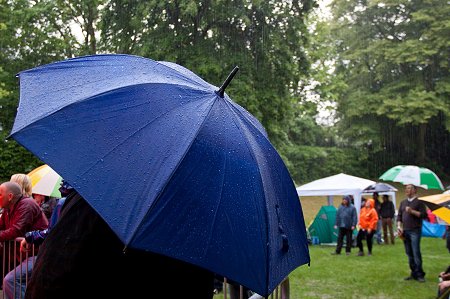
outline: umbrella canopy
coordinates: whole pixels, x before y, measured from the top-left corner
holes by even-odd
[[[447,225],[450,225],[450,194],[447,194],[444,193],[440,194],[433,195],[421,197],[420,196],[419,200],[422,200],[429,208],[433,214],[434,214],[447,223]]]
[[[270,142],[262,125],[246,110],[231,100],[224,90],[225,83],[220,90],[180,65],[128,55],[96,55],[71,59],[20,72],[20,103],[11,136],[17,141],[55,169],[80,193],[108,224],[126,246],[150,251],[192,263],[233,280],[262,295],[268,295],[292,270],[310,261],[303,215],[292,178],[279,155]],[[56,146],[47,146],[56,140],[62,141]]]
[[[388,192],[399,191],[394,187],[386,183],[382,183],[378,182],[369,186],[363,190],[363,193],[375,193]]]
[[[429,169],[412,165],[398,165],[391,168],[384,173],[379,177],[381,180],[388,181],[399,182],[405,185],[410,184],[421,187],[425,189],[435,189],[444,190],[443,185],[440,179],[434,172]]]
[[[34,169],[31,172],[27,173],[31,180],[32,186],[32,193],[41,194],[47,196],[60,198],[61,194],[59,188],[61,185],[62,177],[57,173],[49,166],[45,164]]]

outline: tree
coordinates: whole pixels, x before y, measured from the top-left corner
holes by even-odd
[[[338,102],[338,112],[341,119],[340,125],[349,141],[365,146],[371,153],[372,158],[391,156],[395,159],[381,159],[377,162],[388,164],[396,161],[422,164],[432,164],[436,162],[448,172],[450,168],[448,148],[450,125],[450,93],[449,60],[450,48],[448,44],[448,38],[450,31],[450,22],[447,17],[450,13],[450,7],[445,1],[433,0],[425,0],[401,1],[397,0],[377,1],[357,0],[359,1],[334,1],[332,8],[333,16],[333,33],[337,37],[336,46],[338,54],[336,64],[336,74],[344,78],[347,87],[340,91]],[[437,129],[444,140],[433,140],[429,134]],[[432,156],[432,149],[445,153],[440,157]]]
[[[172,61],[182,65],[201,75],[208,81],[219,86],[236,64],[241,69],[227,91],[228,94],[257,117],[265,126],[273,143],[278,146],[289,141],[285,131],[292,122],[294,107],[297,100],[299,82],[306,77],[309,65],[305,55],[305,49],[308,35],[304,19],[313,6],[313,1],[201,1],[184,0],[176,1],[130,1],[117,0],[108,2],[102,24],[102,49],[108,51],[141,55],[155,59]]]
[[[294,1],[252,1],[246,0],[212,1],[177,0],[173,1],[103,0],[44,0],[33,2],[22,0],[13,0],[1,8],[8,17],[8,32],[5,38],[8,42],[0,44],[5,51],[3,60],[9,80],[6,90],[11,89],[8,101],[9,107],[2,124],[9,133],[13,121],[18,98],[16,79],[11,74],[39,65],[76,56],[98,53],[122,53],[139,55],[157,60],[165,60],[175,62],[192,70],[219,87],[235,65],[241,69],[227,90],[229,95],[258,118],[265,127],[273,144],[284,153],[299,140],[293,140],[295,126],[299,123],[297,109],[302,97],[302,83],[307,78],[309,63],[305,53],[309,35],[304,21],[314,4],[314,0]],[[79,28],[81,34],[75,34],[74,28]]]
[[[99,1],[62,1],[46,0],[33,2],[22,0],[8,1],[0,0],[0,60],[1,64],[0,73],[0,116],[0,128],[1,174],[5,180],[12,173],[18,171],[22,172],[29,171],[41,162],[13,140],[5,140],[11,130],[18,105],[19,94],[18,89],[18,82],[16,76],[19,72],[39,65],[45,64],[83,54],[95,53],[95,41],[91,27],[95,26],[98,16],[95,12]],[[82,33],[87,32],[87,38],[79,42],[73,28],[77,23]]]

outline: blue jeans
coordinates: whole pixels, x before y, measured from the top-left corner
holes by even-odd
[[[6,275],[3,279],[3,283],[4,299],[15,299],[24,298],[26,289],[26,278],[30,279],[32,269],[35,257],[36,256],[32,256],[25,260],[19,265],[8,273]]]
[[[377,226],[375,235],[376,237],[377,244],[381,244],[382,242],[382,222],[381,217],[380,217],[377,222]]]
[[[415,278],[415,279],[420,278],[424,278],[425,274],[422,267],[422,258],[420,248],[421,233],[421,229],[419,227],[418,229],[406,230],[405,229],[404,234],[405,239],[404,241],[405,251],[408,257],[410,270],[411,270],[411,276]]]

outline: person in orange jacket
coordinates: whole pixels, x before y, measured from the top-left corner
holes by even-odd
[[[359,229],[357,237],[357,245],[359,249],[358,256],[363,256],[364,254],[362,240],[366,239],[368,250],[368,256],[372,255],[372,249],[373,245],[372,240],[377,228],[378,215],[375,208],[375,203],[373,199],[366,200],[365,206],[361,209],[360,213],[359,222]]]

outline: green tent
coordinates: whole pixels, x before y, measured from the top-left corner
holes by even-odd
[[[308,231],[309,235],[313,240],[317,237],[320,244],[328,243],[332,243],[336,244],[337,242],[338,230],[334,228],[336,217],[337,208],[333,206],[322,206],[321,208],[312,222],[308,227]]]
[[[308,233],[313,242],[315,241],[319,244],[329,244],[336,245],[339,231],[338,229],[334,229],[336,218],[337,208],[333,206],[327,205],[329,206],[322,206],[315,218],[312,222],[308,227]],[[352,236],[352,246],[355,247],[356,243],[357,229],[354,229]],[[345,236],[344,238],[344,247],[345,245]]]

